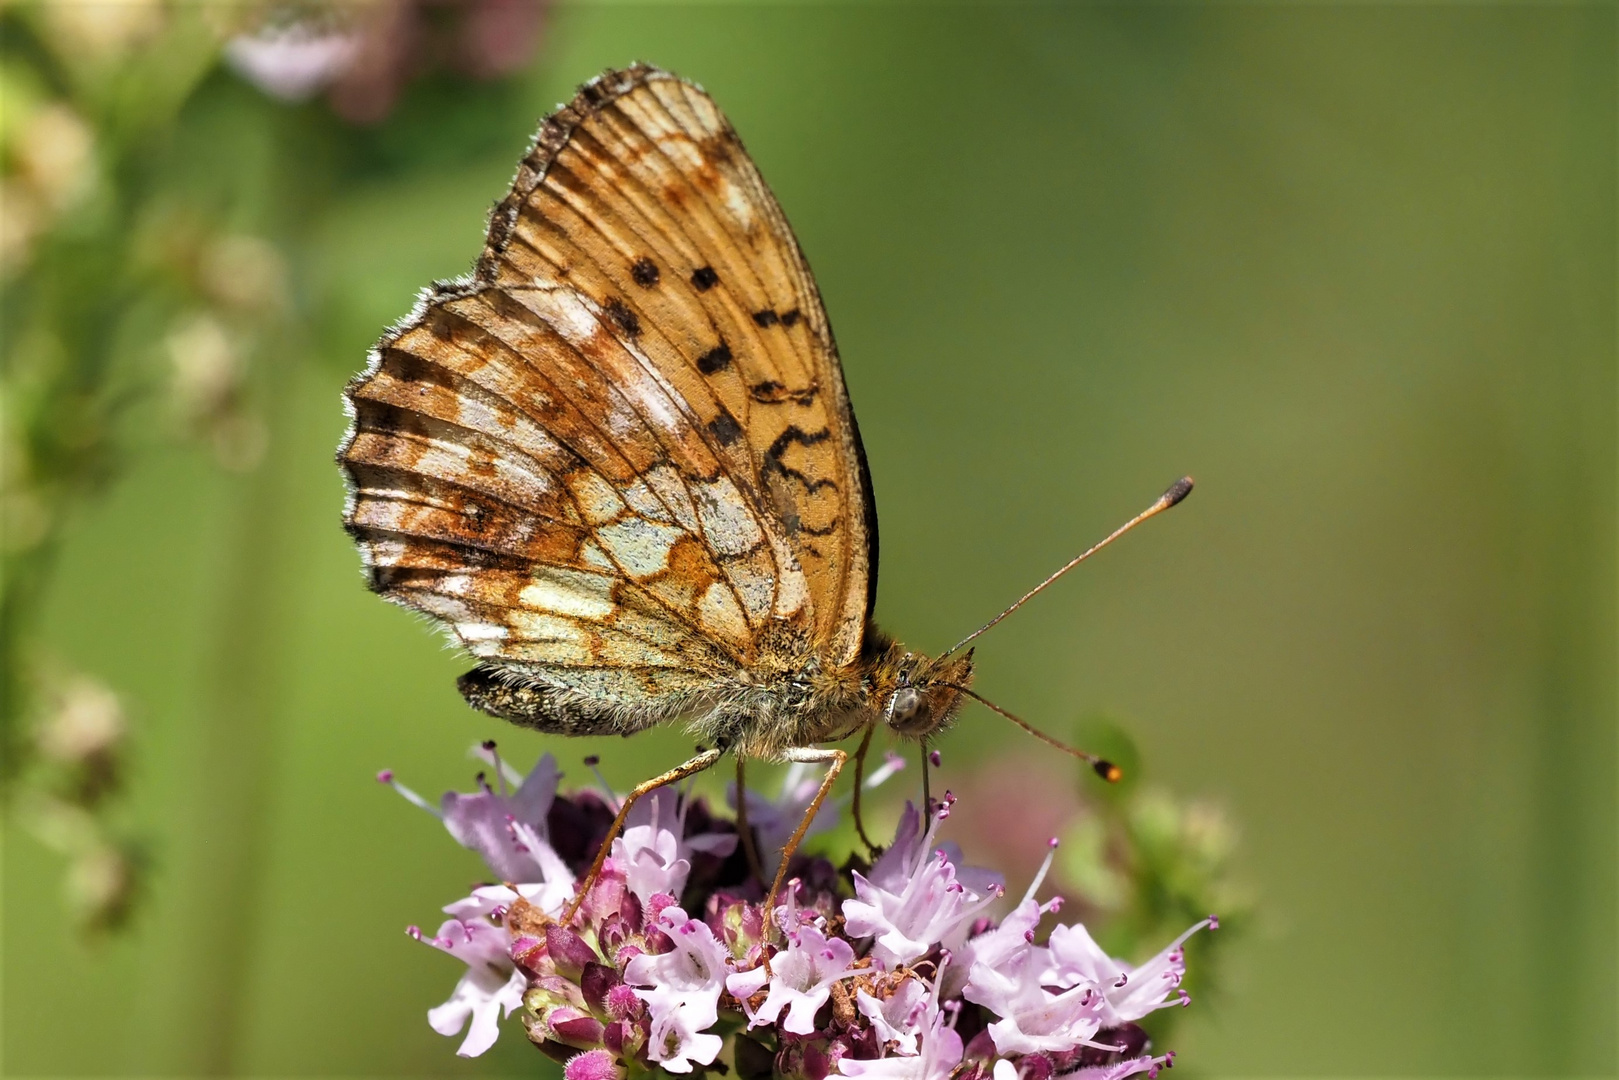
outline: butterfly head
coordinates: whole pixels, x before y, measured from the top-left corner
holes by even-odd
[[[970,685],[973,676],[972,655],[970,650],[962,656],[937,664],[915,654],[905,654],[898,667],[894,683],[887,697],[884,709],[884,720],[897,735],[915,738],[923,738],[941,732],[950,725],[959,707],[963,688]]]

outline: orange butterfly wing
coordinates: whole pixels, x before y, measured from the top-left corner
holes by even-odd
[[[361,548],[377,592],[445,621],[468,650],[485,661],[569,691],[638,709],[643,725],[679,711],[722,679],[765,666],[802,662],[844,667],[859,655],[875,587],[876,530],[868,477],[832,336],[812,277],[780,209],[724,117],[702,89],[657,69],[639,66],[601,76],[545,123],[509,194],[493,214],[487,245],[471,279],[429,289],[415,312],[379,343],[370,366],[347,390],[355,422],[339,456],[352,485],[345,521]]]

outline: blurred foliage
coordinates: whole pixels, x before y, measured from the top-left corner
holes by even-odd
[[[1214,913],[1219,919],[1219,930],[1188,939],[1186,988],[1197,999],[1222,987],[1222,963],[1234,939],[1248,930],[1255,904],[1249,892],[1231,879],[1231,863],[1236,847],[1236,832],[1222,808],[1209,800],[1180,800],[1165,791],[1146,788],[1076,819],[1061,835],[1057,873],[1074,888],[1082,917],[1097,928],[1097,941],[1114,956],[1142,958],[1198,920]],[[1172,1031],[1183,1012],[1168,1008],[1142,1022],[1160,1046],[1171,1046]]]
[[[1045,803],[1067,806],[1052,830],[1060,843],[1054,868],[1058,888],[1075,907],[1065,917],[1083,920],[1109,954],[1140,963],[1195,922],[1211,915],[1218,916],[1219,930],[1195,935],[1186,944],[1188,963],[1186,989],[1198,1000],[1225,987],[1224,968],[1233,943],[1251,931],[1255,907],[1253,891],[1237,880],[1234,867],[1239,835],[1225,808],[1216,799],[1185,799],[1143,780],[1149,766],[1124,720],[1104,714],[1089,714],[1074,724],[1074,742],[1118,765],[1124,775],[1117,784],[1099,784],[1088,766],[1078,762],[1071,771],[1074,795],[1066,798],[1054,790],[1062,774],[1045,775],[1032,761],[1009,759],[1007,771],[1024,775],[1027,792]],[[1154,1013],[1142,1022],[1160,1048],[1169,1047],[1183,1010],[1171,1008]]]
[[[140,403],[166,396],[169,430],[209,442],[223,467],[250,470],[262,456],[265,428],[248,403],[248,370],[258,343],[285,312],[284,260],[272,244],[231,219],[230,178],[218,177],[208,199],[187,199],[176,190],[167,161],[177,117],[215,65],[222,28],[202,6],[11,4],[0,17],[0,156],[0,278],[4,283],[0,364],[0,500],[5,525],[0,577],[0,783],[12,798],[20,778],[28,777],[21,805],[41,836],[72,860],[67,891],[90,925],[114,925],[129,914],[142,863],[136,846],[108,817],[121,777],[127,727],[115,692],[60,660],[38,655],[33,629],[60,543],[82,502],[100,493],[153,438],[131,420]]]
[[[299,292],[288,269],[302,251],[299,227],[345,170],[399,167],[387,134],[369,141],[344,138],[342,121],[373,125],[389,117],[408,83],[444,69],[454,78],[499,79],[529,59],[544,6],[534,0],[468,0],[464,3],[198,4],[129,0],[115,4],[38,2],[0,9],[0,325],[0,522],[0,794],[19,808],[41,838],[71,859],[67,897],[88,925],[107,928],[129,916],[145,859],[115,815],[127,730],[115,692],[37,648],[34,629],[61,542],[84,502],[103,493],[133,463],[167,439],[197,440],[227,472],[252,473],[264,459],[268,435],[263,403],[285,373],[269,360],[300,347],[320,300]],[[119,717],[88,750],[60,732],[84,721],[86,695],[98,696],[100,713]],[[332,113],[309,106],[290,114],[221,69],[226,58],[268,95],[292,104],[325,90]],[[212,169],[197,160],[224,147],[248,167]]]

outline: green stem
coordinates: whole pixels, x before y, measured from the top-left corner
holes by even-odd
[[[256,909],[263,884],[275,754],[276,689],[281,680],[279,643],[286,620],[277,601],[286,592],[285,567],[276,556],[285,549],[289,471],[298,456],[273,450],[260,469],[245,480],[215,617],[216,625],[197,745],[193,830],[190,837],[185,884],[188,934],[187,977],[190,999],[178,1014],[192,1035],[189,1073],[228,1076],[240,1070],[240,1051],[248,1026],[248,978],[262,921]],[[272,446],[287,434],[290,393],[268,392]]]

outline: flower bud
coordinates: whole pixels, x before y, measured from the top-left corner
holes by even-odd
[[[567,1061],[564,1067],[564,1080],[624,1080],[625,1071],[617,1065],[613,1055],[605,1049],[595,1049],[581,1053]]]
[[[577,981],[582,975],[585,965],[597,962],[598,958],[594,950],[579,936],[566,928],[556,924],[550,924],[544,929],[547,952],[557,973],[571,981]]]

